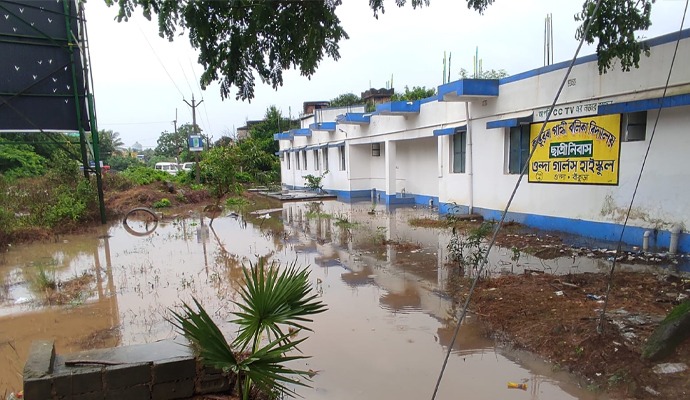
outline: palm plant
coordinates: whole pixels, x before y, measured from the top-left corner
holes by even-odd
[[[260,260],[258,264],[244,269],[246,285],[241,291],[242,303],[234,302],[241,310],[233,313],[237,318],[232,321],[240,325],[238,337],[229,345],[220,330],[195,298],[196,311],[184,303],[182,313],[173,312],[174,319],[173,323],[190,341],[197,349],[204,364],[234,372],[237,376],[237,388],[243,399],[248,399],[252,385],[265,393],[281,392],[291,396],[286,384],[307,385],[298,378],[308,376],[308,372],[287,368],[284,364],[292,360],[308,358],[302,355],[286,356],[307,338],[290,340],[294,332],[283,333],[282,325],[298,330],[311,330],[302,324],[312,321],[307,316],[325,311],[327,307],[314,295],[310,295],[309,272],[305,269],[297,269],[295,262],[280,271],[276,263],[265,269],[265,263]],[[262,345],[263,333],[267,334],[268,344]]]

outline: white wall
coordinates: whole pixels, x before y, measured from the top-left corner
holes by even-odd
[[[503,114],[534,110],[549,105],[565,73],[564,68],[553,72],[501,85],[498,98],[487,101],[485,106],[480,102],[471,104],[473,139],[474,188],[474,207],[500,211],[505,207],[519,175],[506,174],[507,128],[487,129],[485,122],[498,119]],[[690,167],[690,161],[685,154],[690,144],[690,107],[663,108],[650,154],[635,202],[629,223],[637,226],[667,229],[675,222],[690,227],[690,207],[685,199],[690,195],[690,188],[683,184]],[[648,114],[646,141],[621,143],[619,185],[611,186],[529,183],[524,177],[511,207],[512,212],[606,222],[622,223],[640,170],[640,166],[650,139],[657,113],[651,109]],[[560,103],[606,100],[617,102],[639,99],[661,97],[658,87],[664,85],[674,43],[652,47],[652,57],[641,59],[640,69],[625,73],[614,69],[605,75],[599,75],[595,62],[576,65],[570,77],[576,81],[564,90]],[[444,177],[439,192],[441,202],[467,204],[467,174],[448,174],[450,162],[450,139],[440,138]],[[681,44],[671,83],[670,94],[690,93],[690,67],[690,40],[684,40]]]

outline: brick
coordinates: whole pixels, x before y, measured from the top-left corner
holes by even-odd
[[[194,357],[180,357],[171,359],[164,360],[154,363],[153,367],[152,380],[154,385],[156,384],[180,380],[193,379],[196,373],[196,362]]]
[[[162,400],[185,399],[191,397],[194,393],[194,380],[191,379],[177,381],[160,383],[152,385],[152,390],[151,392],[153,400]]]
[[[195,394],[206,394],[213,393],[228,392],[231,387],[231,383],[229,377],[220,374],[214,375],[207,375],[203,377],[196,380],[195,387]]]
[[[36,341],[32,342],[24,368],[23,375],[24,379],[32,379],[44,377],[50,375],[53,371],[53,366],[55,358],[55,354],[54,341],[50,340],[44,340],[42,341]]]
[[[106,367],[103,374],[104,378],[104,386],[106,390],[119,389],[151,383],[152,379],[151,363],[137,363],[135,364],[126,364]]]
[[[92,392],[98,392],[103,393],[103,383],[102,368],[88,368],[80,369],[82,368],[72,370],[72,394],[74,395],[91,393]]]
[[[24,398],[27,400],[43,400],[51,398],[52,381],[48,376],[43,378],[29,379],[24,379],[23,386]]]
[[[97,391],[99,392],[94,392],[78,394],[72,395],[71,399],[74,400],[103,400],[104,398],[104,393],[101,391]]]
[[[105,396],[105,400],[120,400],[124,399],[129,400],[151,400],[151,387],[147,384],[143,384],[141,385],[137,385],[115,390],[110,390],[106,391]]]
[[[53,392],[60,398],[62,396],[71,398],[72,390],[72,375],[71,371],[66,371],[53,374],[52,381],[53,379]]]

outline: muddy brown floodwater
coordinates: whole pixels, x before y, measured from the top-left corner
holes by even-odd
[[[430,398],[454,331],[453,306],[445,293],[448,275],[444,266],[449,236],[436,229],[409,227],[407,219],[433,216],[437,213],[426,209],[387,210],[380,205],[372,216],[371,205],[330,201],[319,203],[257,203],[254,208],[277,209],[267,215],[222,215],[214,220],[212,230],[194,214],[160,222],[153,233],[141,236],[130,233],[149,229],[143,222],[131,221],[129,232],[119,222],[93,234],[61,237],[56,242],[13,246],[0,259],[0,395],[20,389],[21,372],[31,340],[53,338],[59,353],[96,348],[151,342],[177,336],[167,319],[170,310],[196,296],[216,320],[229,338],[236,330],[229,322],[242,276],[241,267],[262,257],[285,263],[293,261],[310,266],[313,285],[329,308],[315,317],[310,338],[300,348],[311,358],[295,366],[316,372],[311,388],[296,388],[305,399],[407,399]],[[495,348],[469,317],[454,346],[439,391],[438,399],[452,399],[470,393],[472,399],[602,399],[581,386],[575,379],[527,354]],[[569,258],[539,260],[522,254],[519,264],[511,260],[511,251],[499,248],[491,262],[492,270],[530,268],[562,273],[604,270],[596,261]],[[527,391],[506,388],[509,381],[528,384]]]

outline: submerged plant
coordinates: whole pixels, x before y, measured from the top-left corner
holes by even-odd
[[[183,333],[198,350],[201,358],[205,364],[237,373],[237,388],[243,399],[248,399],[252,384],[265,393],[279,392],[291,396],[286,384],[308,386],[298,378],[308,376],[308,372],[291,369],[285,366],[285,362],[308,357],[286,355],[306,339],[292,340],[296,332],[310,329],[303,324],[311,321],[308,316],[326,311],[326,307],[311,290],[308,269],[298,269],[295,262],[280,270],[279,264],[273,263],[267,268],[262,259],[256,264],[244,269],[245,285],[240,292],[243,302],[235,302],[240,311],[232,313],[237,317],[233,322],[239,325],[239,334],[231,344],[226,341],[222,333],[198,301],[194,299],[197,311],[184,303],[182,313],[172,312],[174,316],[173,324]],[[268,339],[268,344],[261,344],[264,333]]]
[[[483,241],[489,234],[493,228],[493,224],[489,222],[483,222],[479,227],[469,230],[465,236],[459,234],[454,227],[451,238],[447,246],[448,254],[448,261],[452,264],[457,265],[461,270],[469,268],[476,270],[487,256],[487,249],[483,245]]]

